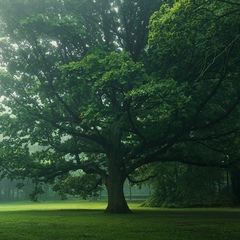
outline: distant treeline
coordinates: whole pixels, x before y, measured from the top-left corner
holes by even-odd
[[[39,201],[56,200],[61,199],[61,196],[56,192],[52,190],[52,184],[44,184],[36,185],[31,179],[17,180],[13,180],[5,178],[0,181],[0,202],[13,201],[28,201],[30,200]],[[141,200],[145,199],[149,197],[151,193],[150,186],[146,185],[140,187],[136,186],[132,186],[126,181],[124,188],[124,192],[127,199],[132,200]],[[103,200],[107,199],[107,192],[105,188],[99,192],[97,197],[91,198],[91,200]],[[42,189],[41,194],[34,195],[34,193],[39,186]],[[81,196],[75,196],[67,195],[66,198],[81,198]]]

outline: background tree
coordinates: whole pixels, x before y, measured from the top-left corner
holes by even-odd
[[[31,154],[25,159],[18,161],[12,153],[11,167],[22,173],[36,176],[43,181],[65,176],[79,169],[88,174],[96,174],[96,178],[90,180],[96,184],[105,184],[108,192],[108,204],[106,212],[115,213],[126,213],[130,212],[123,194],[123,184],[127,177],[133,178],[134,172],[139,173],[144,165],[158,161],[165,162],[176,161],[198,165],[228,165],[229,161],[222,160],[226,154],[231,155],[231,159],[235,159],[238,154],[231,144],[238,135],[239,95],[238,70],[236,66],[239,62],[239,31],[237,23],[239,19],[239,5],[232,2],[193,1],[195,2],[178,1],[174,6],[164,5],[151,18],[150,25],[149,44],[147,44],[148,22],[150,17],[161,5],[161,1],[106,1],[18,1],[10,2],[1,0],[1,53],[3,65],[8,70],[1,73],[1,95],[5,96],[2,102],[5,109],[1,117],[1,127],[7,137],[2,143],[4,149],[22,149],[27,152],[28,146],[36,143],[43,146],[42,150]],[[193,157],[186,150],[190,143],[196,148],[203,145],[212,152],[213,158]]]
[[[188,207],[221,206],[228,206],[233,204],[232,200],[231,185],[229,177],[230,175],[228,170],[214,167],[202,167],[191,165],[187,165],[179,163],[159,163],[151,170],[151,175],[156,177],[151,179],[149,183],[152,187],[153,191],[152,195],[143,203],[144,206],[159,207]],[[148,168],[148,174],[150,175]]]
[[[185,109],[188,117],[192,122],[187,121],[187,125],[191,128],[190,134],[192,142],[188,147],[193,150],[187,151],[187,155],[192,159],[202,159],[201,161],[197,160],[198,163],[207,161],[210,166],[209,156],[214,156],[219,160],[233,162],[238,162],[239,157],[238,142],[238,129],[239,124],[237,118],[239,111],[234,112],[235,106],[239,104],[238,66],[239,61],[236,57],[234,61],[230,60],[239,49],[239,30],[233,19],[239,19],[240,4],[235,1],[218,1],[212,2],[196,1],[192,4],[184,3],[180,1],[172,8],[165,4],[152,18],[152,26],[159,31],[150,32],[150,41],[154,44],[153,53],[154,56],[159,55],[166,61],[161,62],[163,67],[159,68],[159,75],[173,77],[180,82],[187,80],[191,89],[191,103],[195,105]],[[234,164],[230,169],[234,202],[239,202],[239,198],[238,179],[237,169],[238,164]],[[201,156],[197,153],[204,147],[208,148],[207,154]],[[187,24],[182,24],[185,19],[191,20]],[[214,132],[208,131],[215,128]],[[189,72],[182,70],[189,69]]]

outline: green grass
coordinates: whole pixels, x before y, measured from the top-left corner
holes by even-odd
[[[235,240],[240,239],[240,209],[223,208],[219,209],[172,209],[140,208],[137,203],[129,203],[134,214],[128,215],[116,215],[102,214],[107,203],[101,202],[76,201],[72,202],[65,202],[39,203],[28,203],[0,204],[0,240],[51,240],[55,239],[60,240],[80,240],[78,239],[91,240],[95,239],[102,240],[121,240],[125,239],[132,240],[146,240],[209,240]]]

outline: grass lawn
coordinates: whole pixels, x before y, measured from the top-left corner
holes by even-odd
[[[66,201],[66,202],[0,204],[0,240],[50,240],[54,239],[61,240],[78,240],[80,239],[91,240],[95,239],[100,240],[130,240],[134,239],[139,240],[213,240],[235,240],[240,239],[240,209],[225,208],[217,209],[169,209],[141,208],[135,203],[129,204],[134,214],[128,215],[116,215],[102,214],[107,204],[102,202],[75,201],[73,202]]]

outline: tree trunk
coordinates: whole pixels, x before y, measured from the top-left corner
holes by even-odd
[[[110,139],[111,145],[107,155],[108,159],[107,163],[108,167],[108,175],[104,181],[107,189],[108,195],[108,205],[104,213],[131,213],[126,201],[124,194],[123,187],[126,177],[124,161],[122,154],[121,145],[121,132],[119,128],[113,123],[110,134]]]
[[[235,166],[237,167],[233,167],[230,171],[231,178],[232,192],[232,200],[234,205],[240,205],[240,171],[239,167]]]
[[[131,213],[131,211],[129,208],[124,195],[123,187],[125,179],[124,175],[121,173],[121,169],[120,172],[115,172],[115,174],[113,174],[109,175],[106,184],[106,186],[108,194],[108,203],[105,213],[109,213],[126,214]]]

